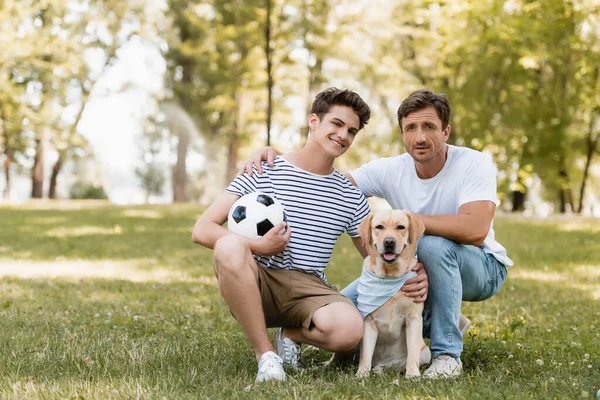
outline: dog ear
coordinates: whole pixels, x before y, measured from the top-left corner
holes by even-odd
[[[371,224],[373,217],[372,213],[363,219],[358,228],[358,232],[363,244],[364,248],[368,251],[372,245]]]
[[[421,236],[423,236],[425,229],[424,225],[416,216],[409,212],[406,212],[409,220],[409,242],[411,253],[415,253],[417,242]]]

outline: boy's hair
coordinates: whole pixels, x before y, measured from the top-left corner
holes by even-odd
[[[311,108],[311,114],[314,113],[321,119],[328,113],[331,107],[335,105],[342,106],[346,106],[352,108],[359,118],[359,126],[358,130],[361,130],[368,122],[370,118],[370,108],[362,98],[355,92],[345,89],[339,89],[332,87],[320,92],[316,97]]]
[[[428,107],[434,107],[438,116],[442,122],[442,130],[448,126],[449,122],[451,109],[448,97],[444,94],[436,94],[429,90],[425,89],[420,89],[410,94],[401,104],[397,112],[399,126],[402,132],[402,119],[413,112],[421,110]]]

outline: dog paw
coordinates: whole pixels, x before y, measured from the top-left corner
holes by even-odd
[[[407,371],[405,375],[405,378],[408,379],[419,379],[420,377],[420,373],[417,369],[417,371]]]
[[[366,369],[359,369],[356,374],[356,377],[359,378],[366,378],[370,376],[370,371]]]

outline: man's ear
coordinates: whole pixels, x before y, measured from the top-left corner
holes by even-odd
[[[424,225],[416,216],[409,212],[405,211],[408,217],[409,221],[409,248],[411,251],[411,253],[414,253],[416,249],[416,245],[419,238],[423,236],[425,229]]]
[[[451,129],[451,127],[452,126],[448,125],[447,126],[443,133],[444,133],[444,141],[445,143],[448,139],[450,135]]]
[[[359,236],[361,237],[362,243],[366,250],[369,251],[369,248],[372,246],[371,224],[373,217],[372,213],[365,217],[359,226],[358,229]]]

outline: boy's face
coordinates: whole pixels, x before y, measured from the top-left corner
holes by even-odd
[[[311,135],[314,139],[325,151],[329,155],[333,157],[338,157],[344,154],[350,146],[359,130],[359,125],[360,121],[358,116],[352,108],[344,106],[333,105],[321,120],[316,114],[311,114],[308,119]]]
[[[436,157],[444,148],[450,133],[450,124],[442,131],[442,121],[438,116],[434,107],[428,107],[408,114],[402,121],[402,138],[406,151],[411,155],[414,160],[421,162],[426,162]]]

